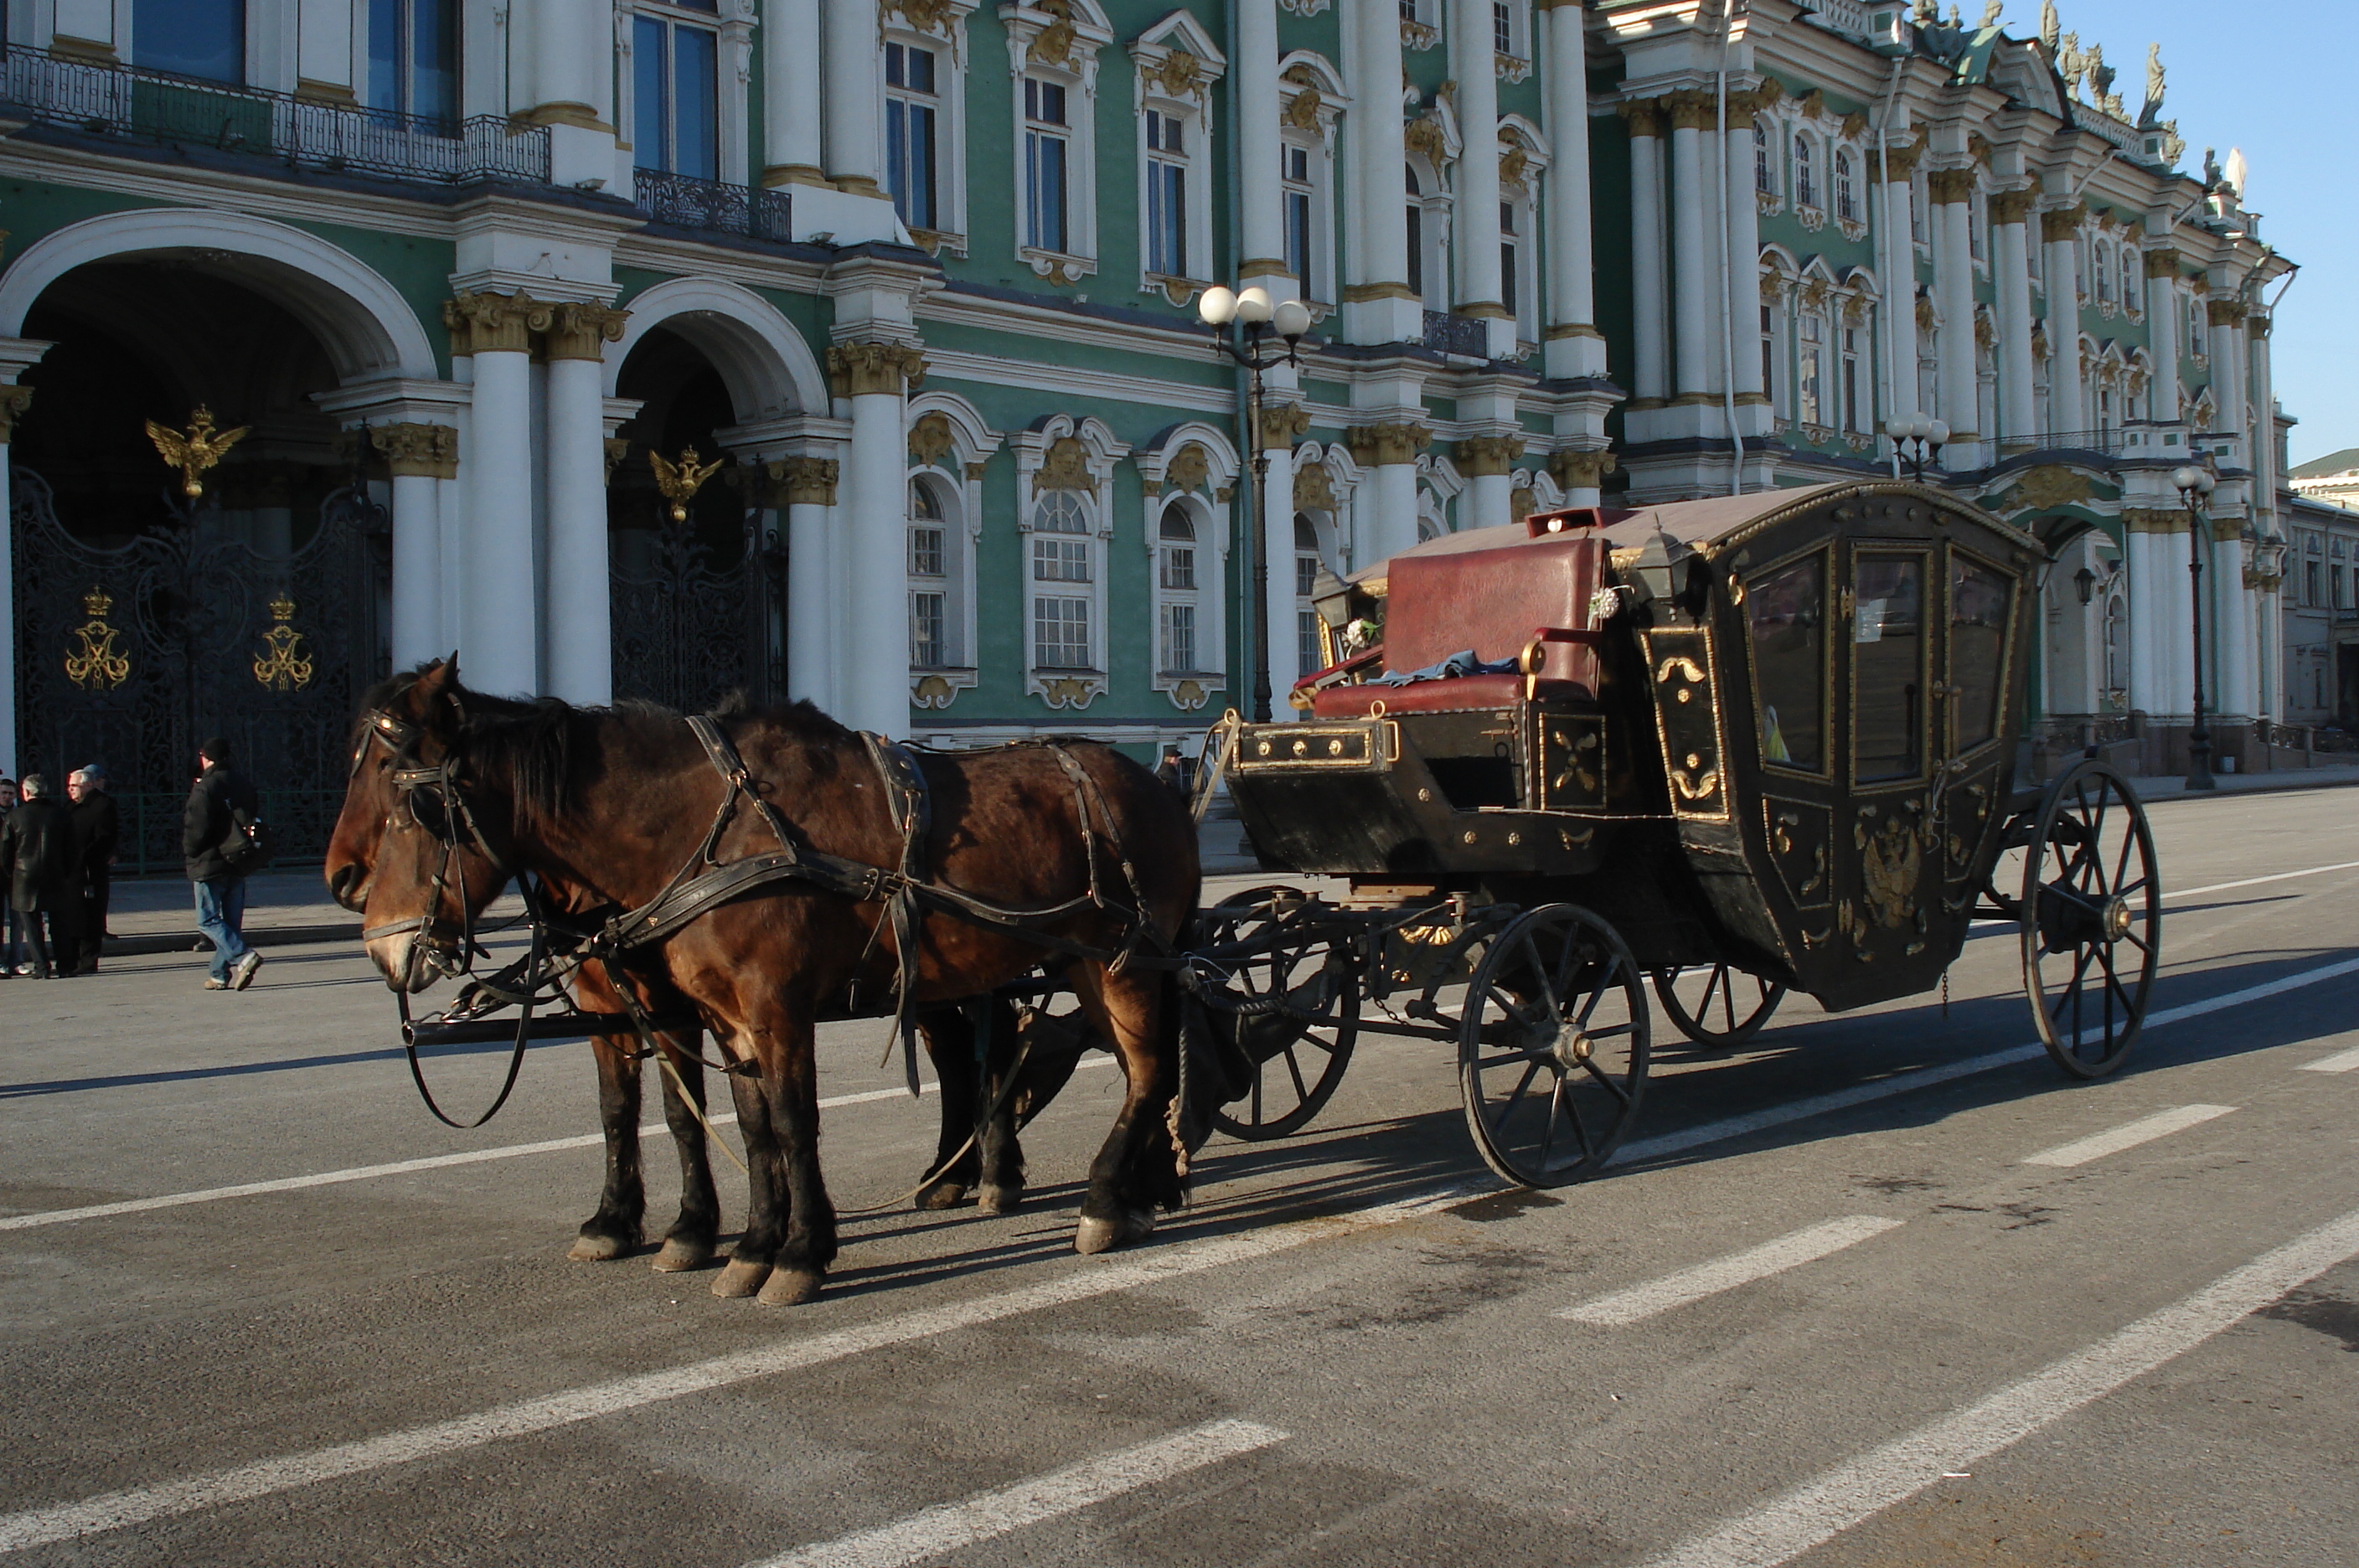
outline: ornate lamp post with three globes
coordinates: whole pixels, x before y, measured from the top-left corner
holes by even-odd
[[[1215,285],[1199,299],[1199,317],[1212,332],[1216,348],[1249,373],[1245,434],[1253,481],[1245,519],[1252,586],[1252,634],[1254,673],[1251,699],[1253,722],[1267,723],[1272,715],[1269,670],[1268,563],[1265,529],[1266,456],[1261,438],[1265,372],[1280,364],[1299,365],[1299,343],[1313,323],[1310,308],[1295,299],[1273,302],[1266,289],[1256,285],[1239,291]],[[1239,330],[1234,337],[1228,331],[1233,322]]]
[[[2188,510],[2190,524],[2194,679],[2191,724],[2189,736],[2188,789],[2207,790],[2216,788],[2211,764],[2211,739],[2205,719],[2202,632],[2202,562],[2206,508],[2217,481],[2207,468],[2184,464],[2172,472],[2171,479]]]

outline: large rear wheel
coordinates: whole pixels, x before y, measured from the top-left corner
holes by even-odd
[[[1645,977],[1618,934],[1598,916],[1571,904],[1553,904],[1521,913],[1490,942],[1469,984],[1459,1032],[1462,1088],[1468,1126],[1487,1166],[1507,1181],[1532,1187],[1553,1187],[1585,1178],[1601,1170],[1636,1121],[1650,1062]]]
[[[2076,1079],[2100,1078],[2118,1067],[2141,1029],[2158,964],[2161,890],[2147,819],[2126,779],[2104,763],[2082,759],[2049,788],[2028,839],[2018,912],[2027,992],[2043,1043],[2057,1065]]]
[[[1239,1096],[1212,1114],[1216,1128],[1248,1142],[1273,1139],[1298,1132],[1313,1118],[1339,1086],[1355,1042],[1360,997],[1348,948],[1338,948],[1333,927],[1310,917],[1310,902],[1299,888],[1264,887],[1204,910],[1201,930],[1206,953],[1243,946],[1245,954],[1214,962],[1228,976],[1222,998],[1206,1000],[1206,1020],[1214,1029],[1229,1033],[1251,1066],[1251,1079]]]

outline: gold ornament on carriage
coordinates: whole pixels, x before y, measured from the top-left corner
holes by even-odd
[[[683,449],[676,464],[651,449],[648,454],[660,493],[669,503],[669,517],[675,525],[687,522],[689,503],[713,474],[729,461],[726,454],[707,463],[700,463],[698,451],[690,445]]]
[[[250,425],[225,431],[216,431],[209,407],[201,404],[192,413],[187,431],[176,431],[151,419],[146,422],[146,430],[164,462],[181,470],[183,496],[192,500],[203,495],[202,475],[215,466],[231,448],[250,431]]]
[[[290,597],[282,594],[269,604],[274,624],[263,635],[266,649],[253,660],[254,678],[266,690],[291,691],[307,687],[314,676],[314,661],[302,651],[303,635],[290,625],[298,605]]]
[[[83,609],[90,619],[72,633],[81,642],[81,652],[68,651],[63,663],[69,681],[87,690],[111,690],[123,686],[132,670],[129,656],[115,649],[119,631],[108,623],[114,601],[103,587],[95,586],[83,597]]]

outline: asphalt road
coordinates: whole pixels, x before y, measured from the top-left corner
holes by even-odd
[[[1068,1251],[1079,1176],[1114,1108],[1113,1073],[1088,1069],[1027,1137],[1036,1196],[1017,1216],[900,1214],[855,1222],[826,1297],[800,1310],[712,1298],[704,1277],[563,1259],[600,1179],[592,1074],[580,1045],[537,1049],[511,1108],[480,1133],[450,1133],[419,1108],[390,1044],[391,1001],[349,950],[277,948],[250,993],[205,995],[190,955],[123,959],[93,980],[0,985],[0,1560],[45,1563],[1206,1564],[2178,1564],[2359,1563],[2359,791],[2332,790],[2160,803],[2154,814],[2169,888],[2159,1021],[2114,1080],[2076,1087],[2017,1049],[2032,1039],[2010,935],[1977,934],[1950,993],[1837,1018],[1797,1001],[1737,1057],[1659,1062],[1635,1158],[1591,1184],[1545,1194],[1500,1192],[1468,1147],[1446,1048],[1366,1039],[1336,1101],[1297,1139],[1206,1149],[1193,1205],[1144,1247],[1087,1260]],[[826,1114],[830,1186],[846,1208],[904,1190],[931,1150],[933,1106],[890,1096],[879,1023],[825,1030],[823,1093],[857,1098]],[[497,1082],[488,1053],[437,1064],[460,1105]],[[658,1228],[673,1194],[650,1142]]]

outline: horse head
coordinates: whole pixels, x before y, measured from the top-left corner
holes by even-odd
[[[369,694],[354,724],[354,746],[345,800],[331,838],[324,872],[337,903],[364,916],[363,944],[391,988],[414,992],[466,969],[475,921],[513,876],[507,834],[512,813],[505,795],[471,773],[465,751],[468,711],[454,655],[397,679]]]

